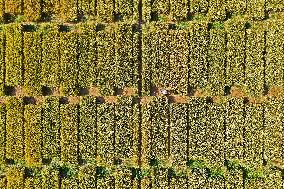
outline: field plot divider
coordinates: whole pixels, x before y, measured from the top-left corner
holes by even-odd
[[[243,147],[242,152],[242,160],[244,160],[245,154],[245,135],[246,129],[245,131],[245,126],[243,126],[242,131],[242,149]],[[245,102],[245,100],[243,97],[243,108],[242,106],[243,112],[243,123],[245,123],[246,115],[247,117],[246,108],[246,103],[250,103],[249,102]],[[245,174],[242,174],[242,185],[244,189],[245,189],[246,183],[246,181]]]
[[[138,95],[141,96],[142,96],[142,69],[143,71],[142,64],[142,36],[142,31],[143,23],[142,25],[143,19],[142,11],[143,7],[143,0],[139,0],[138,9],[139,14],[138,27]],[[139,121],[142,121],[142,117],[141,115],[141,120]],[[141,110],[141,106],[139,106],[140,108]]]
[[[265,102],[262,106],[262,132],[263,130],[262,136],[263,134],[262,139],[262,165],[263,167],[266,166],[267,163],[265,159],[265,123],[266,123],[265,119],[265,115],[266,111],[265,112],[266,107],[264,106],[266,106]]]
[[[247,30],[248,29],[245,24],[244,35],[244,52],[243,67],[243,76],[244,80],[243,85],[247,84],[246,83],[246,70],[247,54],[246,55],[247,48],[248,37]]]
[[[24,53],[24,35],[23,26],[21,26],[21,32],[20,30],[21,34],[21,52],[20,50],[21,58],[22,59],[21,62],[22,62],[21,67],[22,72],[21,73],[22,80],[21,85],[24,85],[25,77],[24,79],[25,73],[25,67],[24,62],[25,58]]]
[[[263,90],[263,95],[266,95],[267,94],[269,89],[268,88],[267,84],[266,83],[266,62],[267,58],[266,60],[267,54],[267,32],[265,28],[264,33],[264,44],[263,55],[262,59],[263,59],[263,84],[264,85],[263,88],[264,92]]]
[[[81,105],[79,103],[76,108],[77,110],[77,115],[76,113],[77,117],[77,129],[76,127],[77,131],[77,142],[78,140],[77,145],[77,160],[79,166],[80,164],[80,146],[79,148],[80,142],[80,120],[81,122],[80,117],[80,109]],[[77,75],[78,77],[78,74]],[[78,180],[77,181],[78,183]]]
[[[22,127],[21,125],[22,129],[21,127],[22,131],[22,160],[25,160],[25,152],[26,154],[25,149],[26,148],[25,141],[25,125],[24,127],[25,122],[25,118],[24,115],[25,117],[24,111],[25,113],[25,104],[23,103],[22,106],[21,113],[22,111]],[[23,100],[24,99],[21,99],[22,101],[23,102]]]
[[[142,39],[143,35],[142,30],[143,24],[142,26],[143,18],[143,0],[139,0],[138,5],[138,96],[141,97],[142,95],[142,79],[143,81],[142,74],[143,69],[142,58]],[[138,110],[138,154],[138,165],[140,169],[141,171],[142,169],[142,142],[143,138],[142,133],[142,116],[143,118],[142,111],[141,98],[139,99]],[[138,189],[142,189],[142,183],[140,178],[138,181]]]

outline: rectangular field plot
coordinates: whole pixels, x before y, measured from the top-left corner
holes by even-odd
[[[226,3],[226,10],[229,14],[234,15],[244,14],[246,10],[246,0],[227,0]]]
[[[5,13],[8,13],[14,15],[22,14],[23,13],[22,6],[22,0],[6,0],[4,6],[5,4]]]
[[[168,99],[164,97],[154,97],[150,103],[142,105],[142,159],[142,164],[156,166],[160,164],[163,165],[167,159],[169,153],[168,149],[169,143],[168,139],[169,117],[169,108]]]
[[[245,21],[243,18],[239,17],[235,17],[235,19],[228,20],[225,24],[225,29],[227,33],[227,57],[226,78],[226,84],[229,86],[234,86],[242,88],[244,86],[245,80],[245,47],[246,43],[245,38],[246,34],[245,29]]]
[[[41,61],[41,32],[37,30],[36,31],[26,32],[25,31],[23,35],[24,47],[23,51],[24,57],[24,90],[26,95],[33,96],[41,95],[41,66],[42,68]],[[33,27],[34,30],[36,26],[31,26],[27,25],[26,27]]]
[[[264,64],[265,66],[263,51],[264,53],[265,47],[265,38],[264,25],[261,23],[254,22],[256,23],[252,23],[252,24],[251,28],[246,30],[247,39],[246,43],[245,76],[245,90],[247,95],[252,96],[262,96],[264,92]]]
[[[61,123],[60,134],[60,139],[61,157],[61,161],[66,162],[77,164],[78,162],[78,110],[78,106],[73,104],[62,104],[64,105],[60,105],[60,112],[61,120],[60,118]]]
[[[91,23],[89,24],[82,23],[78,28],[79,31],[78,36],[78,63],[79,67],[78,80],[78,86],[81,88],[86,88],[90,87],[95,84],[97,76],[97,57],[96,48],[97,50],[96,43],[96,24]]]
[[[139,2],[138,0],[115,0],[115,4],[114,5],[115,9],[115,13],[114,18],[116,20],[120,20],[133,22],[134,21],[138,21],[139,14],[138,10]]]
[[[70,178],[66,178],[62,179],[61,183],[60,187],[61,186],[60,188],[65,189],[79,189],[78,182],[76,178],[77,177],[74,177]]]
[[[115,116],[115,105],[113,104],[98,104],[97,107],[97,162],[103,165],[111,165],[114,163],[115,157],[115,148],[114,144],[115,128],[115,124],[114,120]]]
[[[111,0],[97,0],[96,5],[96,20],[100,22],[110,22],[114,19],[113,17],[113,13],[115,9],[115,1]]]
[[[189,160],[205,160],[207,153],[208,155],[208,151],[209,143],[207,142],[206,123],[206,119],[208,107],[207,109],[206,104],[206,99],[204,98],[195,98],[190,101],[189,106],[189,129],[190,127],[189,134]]]
[[[115,161],[119,164],[133,164],[138,165],[138,147],[139,135],[138,131],[139,127],[139,118],[138,105],[133,103],[133,97],[119,97],[116,105],[115,106],[115,121],[116,119],[115,126]]]
[[[10,86],[18,86],[23,84],[23,72],[22,68],[23,64],[22,54],[23,46],[22,29],[22,25],[18,23],[13,23],[6,25],[4,29],[6,41],[5,58],[5,63],[6,67],[5,72],[6,73],[5,78],[5,85]]]
[[[266,63],[265,72],[266,76],[265,79],[265,83],[270,90],[274,87],[283,87],[283,69],[281,69],[283,66],[283,60],[284,54],[282,49],[283,47],[283,35],[284,22],[281,20],[273,20],[267,22],[266,45]]]
[[[186,95],[188,92],[188,82],[189,74],[188,66],[189,46],[189,33],[187,29],[186,28],[188,26],[184,26],[185,28],[181,29],[182,28],[174,29],[170,29],[167,36],[169,39],[168,43],[169,53],[169,70],[168,68],[169,75],[168,82],[168,87],[172,92],[173,93],[181,95]],[[181,26],[176,26],[179,27],[183,27]]]
[[[281,99],[270,99],[266,104],[265,102],[264,117],[264,134],[263,139],[264,143],[263,148],[264,146],[264,152],[265,160],[268,161],[283,161],[283,108],[283,100]]]
[[[117,172],[117,175],[115,177],[115,188],[120,188],[131,189],[135,189],[135,182],[136,181],[132,180],[132,174],[131,170],[128,169],[124,167],[120,167],[122,168],[118,168],[116,172]]]
[[[23,99],[14,97],[10,97],[7,102],[6,124],[6,157],[7,159],[18,160],[24,160],[24,123],[23,114],[24,112]]]
[[[42,1],[40,0],[22,0],[23,8],[23,12],[26,20],[29,21],[37,21],[41,18],[42,12]]]
[[[142,7],[143,5],[142,13],[142,17],[144,21],[157,20],[160,18],[166,18],[169,13],[170,9],[169,3],[170,5],[170,1],[156,0],[152,1],[146,0],[142,0]]]
[[[80,116],[79,131],[78,130],[79,136],[79,155],[80,161],[86,162],[93,161],[95,160],[96,156],[97,134],[97,111],[96,98],[87,96],[81,99],[79,112]]]
[[[25,189],[35,189],[42,188],[42,180],[40,176],[35,176],[33,177],[29,177],[25,179],[24,188]]]
[[[226,31],[225,31],[223,23],[217,22],[216,23],[212,25],[212,27],[209,32],[209,36],[208,57],[208,83],[206,87],[206,93],[212,96],[220,96],[224,95],[225,77],[226,54]]]
[[[284,1],[282,0],[267,0],[266,3],[267,3],[266,8],[268,11],[276,12],[283,11],[284,9]]]
[[[60,184],[59,177],[59,170],[50,166],[44,166],[41,172],[42,178],[42,189],[58,189]]]
[[[152,24],[143,30],[142,49],[143,54],[142,55],[143,68],[142,73],[143,81],[143,94],[147,95],[151,94],[155,87],[167,87],[169,75],[167,71],[169,67],[168,59],[166,54],[167,50],[167,43],[166,38],[167,34],[168,26],[167,24]]]
[[[262,152],[263,154],[263,108],[262,104],[246,104],[245,107],[245,111],[244,134],[244,162],[252,167],[257,168],[261,168],[258,166],[262,165],[263,157]]]
[[[225,137],[224,135],[225,125],[224,121],[225,117],[225,103],[222,98],[221,100],[220,98],[220,102],[207,102],[207,107],[208,107],[206,124],[207,142],[206,140],[208,146],[206,151],[203,152],[206,154],[206,159],[210,164],[211,165],[217,168],[222,167],[224,163],[225,147]]]
[[[98,72],[96,85],[100,88],[100,93],[103,95],[113,95],[114,93],[116,72],[115,65],[115,52],[113,40],[115,39],[115,30],[109,26],[100,26],[102,27],[100,31],[97,31],[96,35],[97,49],[97,66]]]
[[[188,116],[188,104],[170,104],[170,155],[172,159],[172,163],[174,167],[177,166],[186,166],[186,165],[188,158],[188,137],[189,133]]]
[[[150,23],[143,31],[142,48],[142,78],[143,76],[142,85],[142,90],[143,94],[147,95],[156,93],[162,89],[166,89],[171,91],[175,94],[179,94],[183,95],[187,94],[188,88],[188,62],[189,46],[188,42],[189,38],[189,34],[186,23],[185,28],[169,29],[170,25],[156,22],[158,23]],[[180,25],[175,27],[181,27]]]
[[[43,24],[40,29],[41,29],[42,33],[42,56],[41,65],[42,63],[41,71],[42,85],[48,87],[58,87],[60,84],[60,37],[57,26],[58,25],[46,23],[48,24]]]
[[[189,33],[190,37],[189,41],[190,45],[189,64],[189,87],[190,89],[199,90],[204,90],[206,86],[208,80],[207,71],[208,57],[209,35],[207,28],[208,28],[208,22],[206,21],[193,21],[190,25],[190,31]]]
[[[78,95],[79,91],[78,86],[78,79],[77,81],[78,76],[79,68],[77,60],[78,52],[78,33],[73,30],[74,31],[65,32],[61,32],[60,35],[60,82],[61,80],[60,86],[60,90],[61,94],[66,95]]]
[[[265,8],[266,8],[268,3],[267,2],[266,0],[253,0],[251,1],[247,1],[247,5],[246,9],[247,8],[246,12],[249,16],[250,17],[253,19],[257,20],[261,20],[265,18]]]
[[[43,103],[42,106],[41,118],[42,132],[42,156],[45,161],[50,161],[54,158],[60,158],[60,117],[59,102],[59,98],[57,97],[47,97]]]
[[[24,188],[24,168],[19,166],[13,165],[9,167],[8,168],[6,173],[7,183],[7,189],[13,189]]]
[[[138,92],[138,59],[138,26],[126,23],[121,23],[116,26],[115,31],[115,44],[114,48],[115,54],[115,64],[114,68],[115,74],[115,81],[114,86],[116,90],[122,90],[126,88],[132,88],[135,94],[139,93]]]
[[[77,6],[79,17],[83,15],[84,16],[88,18],[93,18],[95,16],[96,8],[96,0],[77,0]]]
[[[242,99],[232,98],[228,98],[227,100],[226,107],[227,111],[226,112],[225,122],[226,126],[225,137],[225,157],[227,160],[234,159],[242,160],[243,158],[244,151],[243,147],[244,135],[243,131],[244,123],[244,108],[243,101]]]
[[[226,13],[226,0],[216,0],[212,1],[209,1],[208,15],[211,20],[215,21],[219,20],[217,21],[225,20],[226,16],[227,16]]]
[[[95,165],[85,165],[81,167],[79,171],[78,176],[79,188],[96,188],[96,170],[97,170]]]
[[[41,105],[25,105],[24,112],[24,118],[25,138],[25,160],[28,165],[32,166],[36,166],[41,165],[42,161],[42,155],[41,151],[42,139],[41,111],[42,109]]]

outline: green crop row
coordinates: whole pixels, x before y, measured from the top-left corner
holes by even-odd
[[[58,87],[60,84],[60,52],[59,54],[60,40],[59,33],[56,25],[50,24],[46,24],[42,26],[42,53],[41,62],[42,68],[41,66],[42,85],[48,87]]]
[[[274,86],[278,86],[279,87],[283,86],[283,69],[280,68],[283,66],[283,56],[284,58],[283,49],[283,39],[284,35],[283,34],[284,22],[280,20],[273,20],[275,21],[271,21],[267,22],[267,26],[266,31],[267,29],[266,38],[266,55],[265,78],[265,82],[268,87]]]
[[[252,28],[246,30],[247,40],[246,44],[245,73],[245,86],[246,94],[248,94],[251,96],[260,96],[263,94],[264,90],[264,69],[265,64],[264,60],[265,44],[265,32],[263,24],[259,23],[254,23],[256,24],[253,24]]]
[[[234,85],[241,88],[244,86],[245,76],[245,54],[246,36],[245,25],[246,21],[242,18],[236,17],[236,18],[225,23],[225,27],[227,32],[227,57],[226,80],[226,84],[230,86]]]
[[[131,87],[136,89],[135,91],[136,95],[138,93],[137,88],[138,90],[138,31],[135,31],[134,25],[130,24],[124,23],[122,24],[118,24],[116,29],[115,32],[115,44],[114,48],[115,54],[115,81],[114,85],[116,89],[122,89],[126,87]]]
[[[88,162],[91,162],[95,160],[97,146],[96,148],[97,140],[97,108],[96,99],[92,97],[85,97],[81,100],[80,105],[79,113],[80,117],[79,130],[79,156],[80,160]]]
[[[29,95],[30,96],[36,96],[41,94],[41,87],[40,83],[41,79],[41,36],[39,32],[25,32],[23,37],[24,43],[24,47],[23,51],[24,55],[24,86],[25,94]]]
[[[78,90],[78,78],[79,66],[77,61],[78,47],[78,36],[77,32],[73,30],[74,31],[68,32],[64,32],[60,33],[60,82],[60,92],[64,95],[74,95],[72,96],[78,95],[79,91]]]
[[[210,96],[220,96],[224,95],[225,77],[225,69],[224,69],[226,65],[226,33],[224,29],[224,25],[221,23],[215,22],[217,23],[213,24],[212,28],[209,32],[209,36],[208,57],[208,83],[206,91]]]
[[[149,103],[142,105],[142,159],[142,164],[147,165],[147,164],[154,165],[164,162],[165,163],[168,158],[169,153],[168,149],[169,143],[168,139],[169,131],[168,133],[169,125],[169,105],[167,97],[156,97]]]
[[[23,84],[23,59],[22,55],[23,49],[22,26],[22,25],[17,23],[15,24],[9,24],[4,28],[6,41],[5,56],[5,67],[6,65],[5,72],[5,85],[10,86],[18,86]]]
[[[170,104],[170,130],[171,134],[170,139],[170,152],[173,166],[185,166],[189,155],[188,152],[188,148],[187,144],[189,132],[188,123],[188,114],[189,108],[187,104]]]
[[[79,66],[78,83],[80,87],[84,87],[84,88],[92,86],[96,81],[96,75],[98,71],[97,68],[97,56],[96,52],[97,48],[96,35],[96,24],[91,23],[89,24],[82,24],[82,26],[77,29],[81,32],[78,36],[78,62]]]
[[[115,160],[115,147],[114,143],[115,131],[115,124],[114,120],[115,116],[115,108],[114,104],[98,104],[97,107],[97,157],[97,161],[101,163],[102,164],[113,164]]]
[[[79,121],[78,112],[78,106],[73,104],[62,104],[64,105],[60,105],[60,121],[61,125],[60,130],[60,141],[61,157],[61,161],[65,162],[74,163],[74,164],[78,163],[78,125]]]
[[[42,151],[41,151],[43,160],[44,159],[49,160],[56,157],[59,158],[60,156],[60,124],[59,103],[59,99],[56,97],[50,97],[46,98],[42,105],[42,111],[41,113],[42,117],[41,121],[42,127]]]
[[[161,23],[154,23],[147,26],[143,29],[142,50],[142,76],[143,94],[148,95],[153,93],[157,89],[169,89],[179,94],[187,94],[188,67],[187,62],[189,52],[187,40],[183,40],[188,38],[188,32],[186,29],[176,30],[168,30],[169,25]]]
[[[23,114],[24,110],[23,101],[22,99],[18,99],[15,97],[11,97],[7,99],[6,112],[6,159],[23,160],[24,158],[24,121]]]
[[[254,166],[261,165],[263,161],[263,155],[262,157],[263,149],[263,106],[260,104],[246,104],[245,107],[245,111],[244,132],[244,161],[249,164],[254,165]]]
[[[25,154],[25,160],[28,166],[29,165],[33,166],[40,165],[42,162],[42,156],[41,152],[42,140],[41,118],[42,105],[26,105],[24,108],[24,129],[25,136],[24,134],[25,144],[25,150],[24,148]]]
[[[189,86],[190,88],[199,89],[204,89],[207,83],[207,75],[208,53],[209,36],[208,29],[208,22],[204,21],[194,21],[190,27],[189,36],[190,34],[189,44],[190,42],[189,51],[190,51],[189,58],[189,68],[190,72],[189,77]]]
[[[119,163],[132,164],[138,164],[138,147],[139,135],[138,131],[139,127],[139,116],[138,104],[134,104],[132,97],[119,97],[116,105],[115,106],[115,145],[115,160],[119,165]]]

